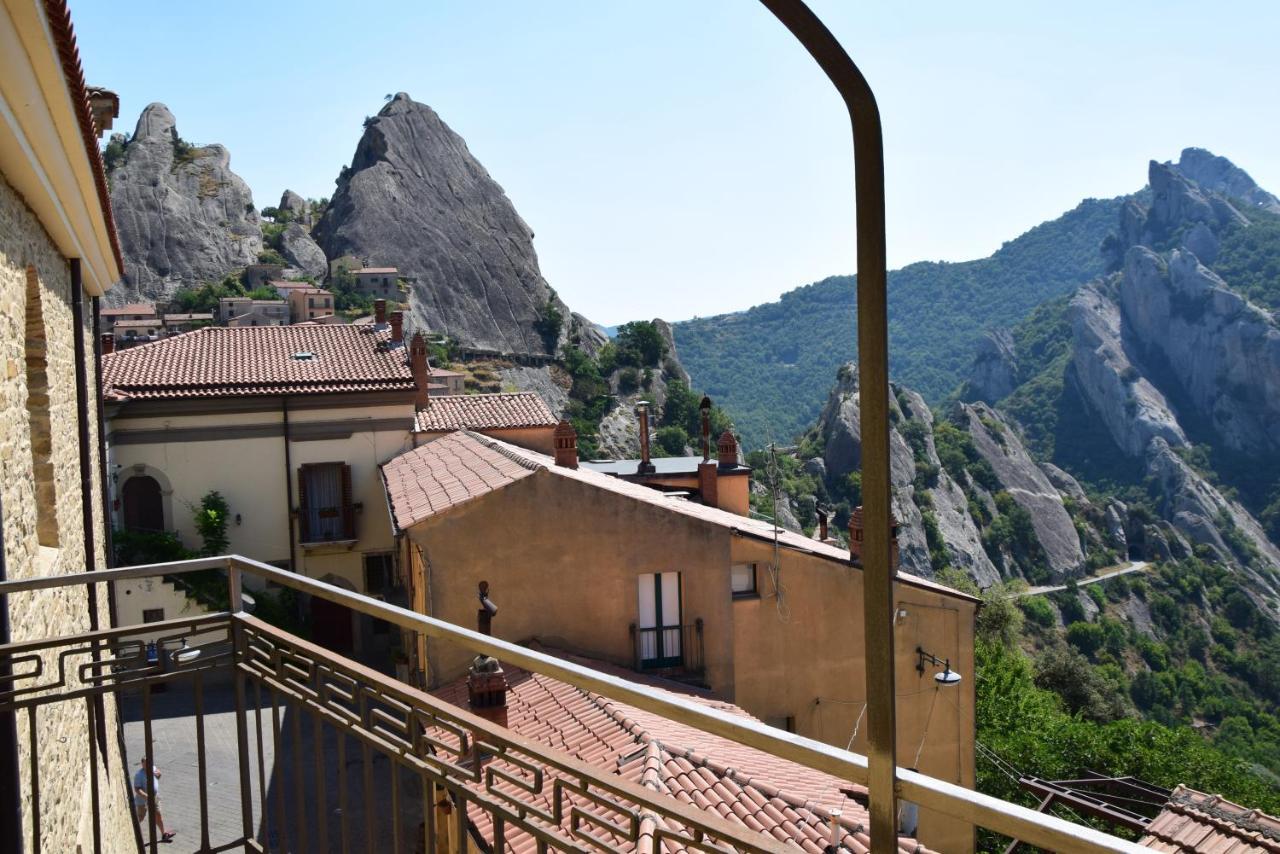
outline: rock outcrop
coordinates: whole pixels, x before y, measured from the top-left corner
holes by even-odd
[[[1079,390],[1106,426],[1117,445],[1133,456],[1141,456],[1152,438],[1159,436],[1175,446],[1186,445],[1187,439],[1163,394],[1139,370],[1131,361],[1122,340],[1122,322],[1120,309],[1099,282],[1081,288],[1069,303],[1068,313],[1073,335],[1072,371]]]
[[[291,216],[293,221],[298,223],[309,229],[313,226],[312,213],[309,203],[299,194],[291,190],[286,189],[283,193],[277,209]]]
[[[1134,348],[1142,348],[1148,361],[1159,362],[1183,395],[1227,446],[1244,452],[1273,454],[1280,451],[1280,328],[1270,313],[1249,303],[1206,267],[1188,250],[1174,250],[1167,260],[1143,246],[1128,250],[1119,303]]]
[[[1274,213],[1280,213],[1280,199],[1258,186],[1248,173],[1227,159],[1200,148],[1187,148],[1182,151],[1176,169],[1204,189],[1246,202]]]
[[[327,274],[327,261],[324,252],[312,238],[309,232],[299,222],[290,222],[280,235],[280,252],[283,257],[303,274],[312,277],[318,282],[324,280]]]
[[[165,104],[153,103],[142,112],[132,138],[124,146],[123,155],[109,174],[112,204],[125,262],[125,281],[109,292],[108,300],[113,304],[165,299],[181,286],[218,280],[228,273],[254,263],[263,247],[260,222],[248,185],[230,169],[229,151],[220,145],[193,146],[180,139],[174,117]]]
[[[994,410],[982,403],[960,404],[961,424],[968,432],[978,453],[993,469],[1002,489],[1030,514],[1035,533],[1047,561],[1049,571],[1056,577],[1065,577],[1077,572],[1083,567],[1084,557],[1075,525],[1064,504],[1062,496],[1027,452],[1013,428]]]
[[[429,107],[400,92],[367,122],[350,166],[341,173],[333,199],[312,234],[330,259],[352,255],[374,264],[397,267],[410,284],[410,306],[415,327],[452,337],[467,347],[512,354],[552,354],[560,343],[576,337],[591,350],[602,341],[595,328],[583,328],[541,276],[531,231],[504,192],[469,151],[465,142]],[[558,330],[547,326],[557,315],[561,320]]]
[[[994,404],[1010,394],[1018,384],[1018,369],[1014,342],[1009,330],[988,330],[979,342],[976,354],[967,383],[966,398]]]

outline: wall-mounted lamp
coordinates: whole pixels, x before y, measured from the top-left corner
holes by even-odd
[[[241,514],[237,513],[234,518],[235,525],[240,526],[242,522],[242,518]]]
[[[918,646],[916,652],[918,656],[917,670],[922,676],[925,672],[927,663],[935,667],[941,666],[944,670],[935,674],[934,679],[939,685],[946,686],[955,685],[962,681],[961,675],[950,669],[949,659],[941,659],[923,650],[923,648]]]

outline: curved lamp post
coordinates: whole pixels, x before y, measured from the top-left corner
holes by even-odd
[[[890,498],[885,207],[882,134],[877,104],[868,82],[832,34],[802,0],[760,0],[800,42],[827,75],[845,102],[851,121],[854,154],[857,249],[857,320],[862,466],[863,519],[866,536],[863,551],[864,623],[868,728],[868,761],[872,851],[878,854],[897,850],[896,803],[896,739],[893,643],[893,572],[890,555]]]

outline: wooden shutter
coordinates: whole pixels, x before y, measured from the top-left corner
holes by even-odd
[[[307,493],[307,464],[298,468],[298,507],[299,541],[304,543],[311,542],[310,535],[310,517]]]
[[[355,519],[352,490],[351,469],[349,465],[343,464],[341,468],[342,512],[344,539],[355,539]]]

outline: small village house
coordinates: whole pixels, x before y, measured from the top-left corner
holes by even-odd
[[[351,271],[355,281],[357,292],[371,297],[395,300],[399,300],[401,296],[399,285],[399,270],[394,267],[367,267]]]
[[[260,300],[247,297],[220,297],[216,314],[218,323],[224,326],[281,326],[290,324],[289,305],[283,300]]]
[[[333,294],[326,290],[312,286],[307,288],[289,288],[286,297],[288,303],[290,323],[296,323],[315,320],[320,318],[335,315],[335,306]]]
[[[573,429],[566,423],[557,428],[551,456],[465,430],[442,435],[381,466],[414,609],[451,622],[467,624],[475,612],[476,585],[485,580],[509,603],[494,633],[513,641],[535,641],[632,669],[695,681],[769,723],[843,747],[865,750],[866,731],[860,728],[867,651],[863,649],[861,573],[846,550],[747,517],[580,466]],[[900,573],[895,587],[899,752],[930,774],[967,787],[974,781],[973,624],[977,600],[931,581]],[[447,646],[424,642],[413,653],[427,685],[441,685],[464,673],[470,659]],[[921,840],[940,851],[971,850],[971,827],[922,813]],[[950,670],[964,675],[959,684],[944,686],[933,678],[941,670],[919,654],[920,650],[949,663]]]

